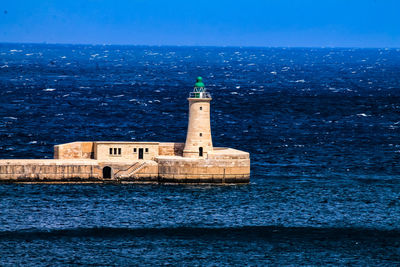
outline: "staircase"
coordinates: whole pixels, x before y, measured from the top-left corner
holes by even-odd
[[[115,178],[128,178],[132,176],[146,166],[148,164],[145,162],[135,162],[135,163],[125,170],[119,171],[115,174]]]

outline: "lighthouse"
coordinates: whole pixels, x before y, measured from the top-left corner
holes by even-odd
[[[187,135],[183,153],[183,157],[196,158],[207,158],[207,154],[213,150],[210,122],[210,103],[212,99],[210,94],[206,90],[201,77],[198,77],[193,90],[189,95],[188,102],[189,100],[189,117]]]
[[[248,152],[226,147],[213,147],[210,123],[210,108],[211,96],[206,90],[201,77],[198,77],[193,90],[189,95],[189,116],[186,143],[176,142],[141,142],[111,141],[96,141],[74,142],[54,146],[54,159],[0,159],[0,183],[4,182],[61,183],[101,182],[108,183],[113,182],[118,183],[125,182],[186,183],[192,184],[203,183],[214,183],[229,184],[250,183],[250,156]]]

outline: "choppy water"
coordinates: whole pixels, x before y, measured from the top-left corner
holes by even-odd
[[[91,265],[163,264],[184,265],[327,265],[400,265],[400,100],[400,49],[322,49],[158,47],[0,44],[0,158],[52,158],[52,145],[72,141],[101,140],[184,141],[187,123],[187,97],[196,76],[201,75],[212,95],[212,128],[214,145],[233,147],[251,152],[252,168],[251,184],[242,186],[100,185],[0,185],[0,235],[1,265]]]

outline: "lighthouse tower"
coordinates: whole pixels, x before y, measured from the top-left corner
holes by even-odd
[[[212,99],[210,94],[206,90],[203,82],[201,77],[197,77],[197,83],[196,81],[193,92],[190,92],[188,100],[189,102],[189,118],[187,135],[185,145],[183,152],[183,157],[198,158],[207,158],[207,154],[213,150],[211,131],[210,122],[210,103]]]

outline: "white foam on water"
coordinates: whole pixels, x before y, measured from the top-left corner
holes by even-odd
[[[50,91],[54,91],[57,89],[51,88],[45,88],[47,89],[43,89],[43,91],[52,92]]]

